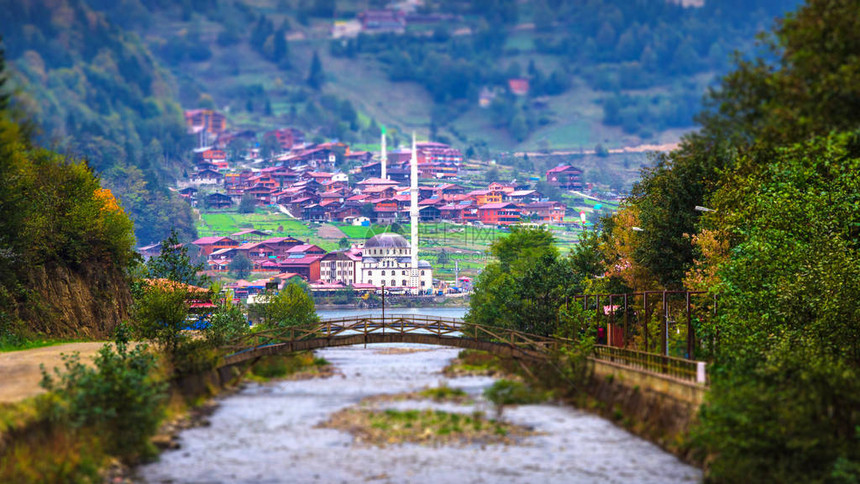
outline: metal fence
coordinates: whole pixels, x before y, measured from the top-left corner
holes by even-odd
[[[674,378],[707,386],[706,362],[671,357],[658,354],[602,345],[595,345],[593,356],[595,360],[604,361]]]

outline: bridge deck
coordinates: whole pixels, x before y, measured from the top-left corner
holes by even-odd
[[[235,352],[225,357],[225,364],[230,365],[258,358],[263,356],[330,347],[386,343],[405,343],[439,345],[486,351],[501,356],[534,360],[545,360],[570,340],[540,336],[509,329],[468,324],[461,319],[409,314],[392,314],[385,317],[372,315],[324,319],[314,328],[285,328],[260,331],[245,336],[230,346]],[[592,358],[654,373],[661,373],[679,379],[705,384],[704,363],[623,349],[597,346]]]

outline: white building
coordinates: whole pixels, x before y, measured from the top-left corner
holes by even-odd
[[[395,233],[383,233],[373,237],[366,242],[363,249],[361,264],[362,282],[371,284],[378,287],[385,285],[386,289],[403,290],[422,293],[432,290],[432,266],[427,262],[422,260],[418,262],[418,288],[410,286],[412,263],[412,249],[405,238]]]

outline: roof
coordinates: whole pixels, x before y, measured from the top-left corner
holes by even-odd
[[[289,248],[287,251],[289,253],[297,253],[306,252],[314,249],[321,250],[325,250],[313,244],[300,244]]]
[[[511,207],[515,208],[518,207],[514,204],[509,202],[501,202],[499,203],[489,203],[481,206],[478,208],[482,210],[485,209],[496,209],[507,208]]]
[[[148,278],[142,280],[149,286],[154,286],[166,289],[180,289],[190,293],[204,294],[209,292],[208,289],[163,278],[152,279]]]
[[[208,237],[203,237],[196,240],[191,243],[197,245],[209,245],[214,244],[221,241],[225,239],[229,240],[233,242],[238,242],[226,236],[210,236]]]
[[[238,232],[232,234],[230,234],[234,236],[251,235],[269,235],[269,233],[254,229],[245,229]]]
[[[372,177],[357,183],[359,185],[393,185],[395,186],[399,184],[397,181]]]
[[[580,171],[580,170],[569,165],[561,165],[547,171],[547,174],[552,173],[558,173],[566,171],[570,169],[577,170],[575,171]]]
[[[531,195],[537,193],[536,190],[516,190],[514,191],[509,193],[508,196],[511,197],[523,197]]]
[[[389,232],[389,233],[378,234],[370,238],[365,244],[364,248],[408,248],[410,243],[402,236],[398,234]]]
[[[299,265],[308,265],[318,261],[324,256],[322,255],[308,255],[301,257],[282,259],[279,263],[279,267],[295,266]]]

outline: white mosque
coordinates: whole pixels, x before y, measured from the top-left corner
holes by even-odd
[[[418,166],[415,137],[413,132],[412,141],[412,154],[410,164],[410,199],[411,244],[398,234],[386,233],[374,236],[365,243],[362,256],[362,277],[363,281],[380,287],[384,285],[389,288],[406,290],[413,294],[419,294],[432,289],[432,267],[427,261],[418,261],[418,226],[419,222],[418,199]],[[381,168],[382,177],[387,179],[387,158],[385,133],[383,129],[382,139]]]

